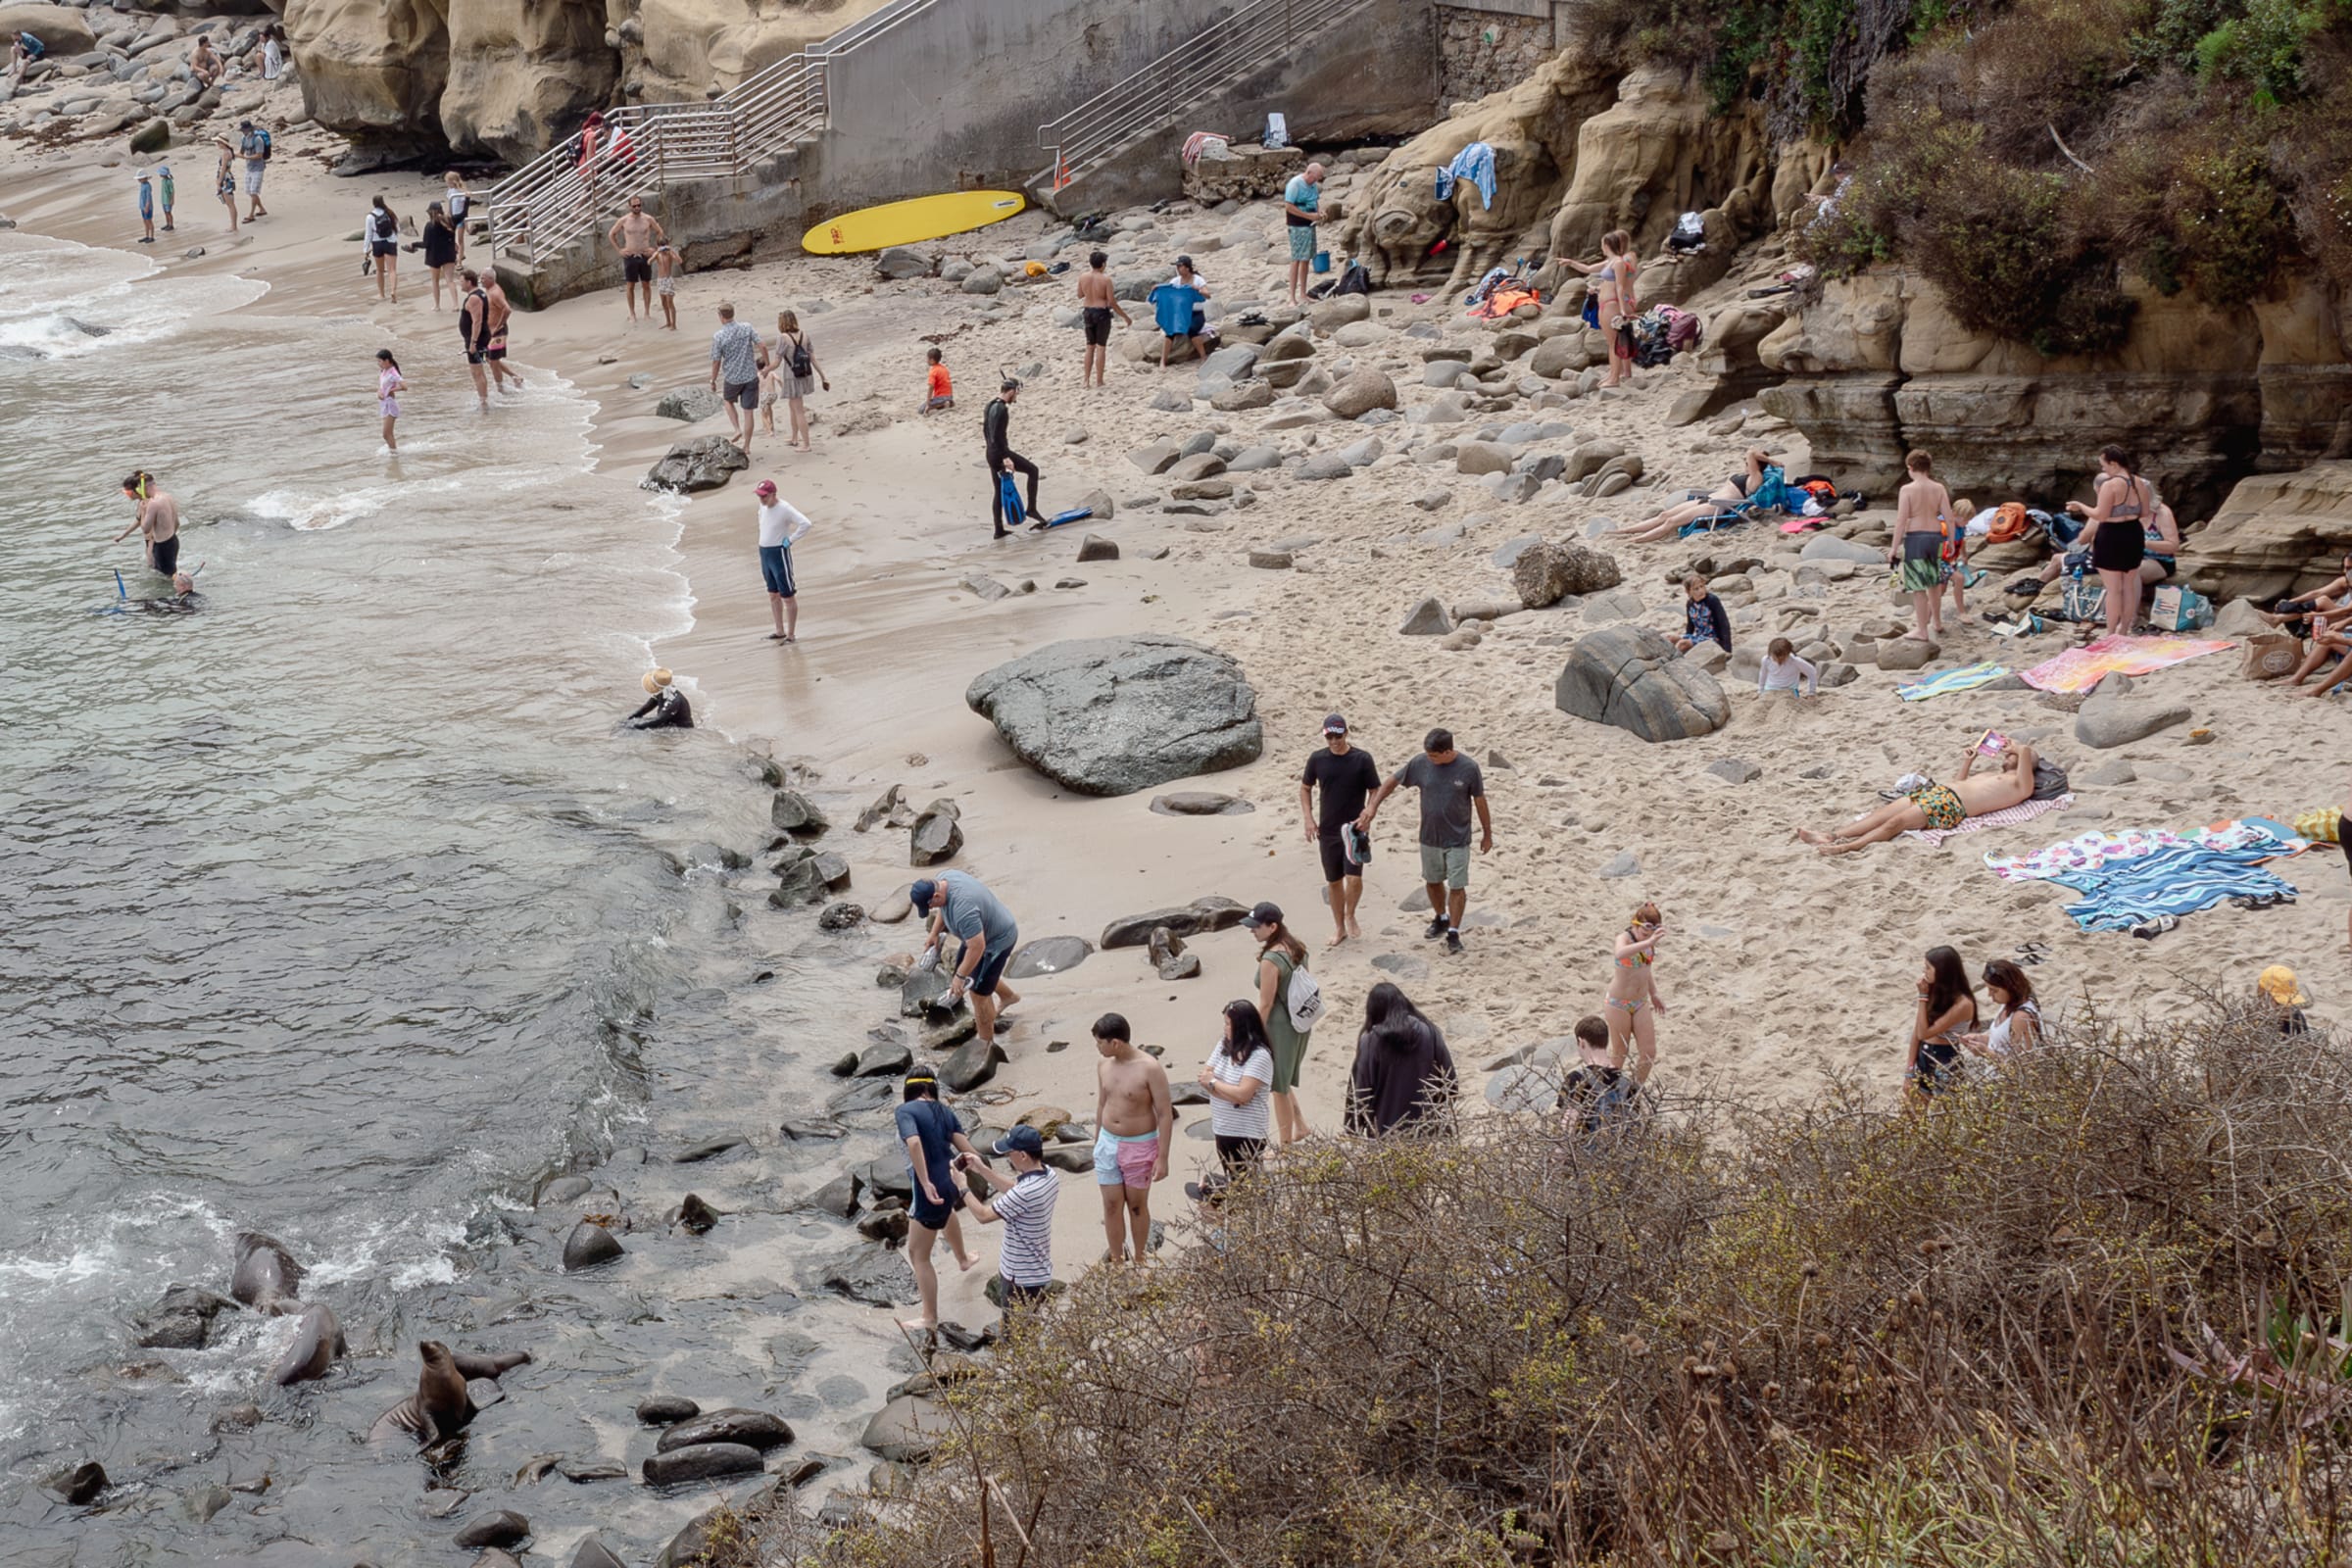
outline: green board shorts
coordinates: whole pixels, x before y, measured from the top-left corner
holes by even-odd
[[[1426,885],[1443,885],[1455,890],[1466,889],[1469,879],[1471,851],[1468,846],[1445,847],[1424,843],[1419,846],[1423,880]]]

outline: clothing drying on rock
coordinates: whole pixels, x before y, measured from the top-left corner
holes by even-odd
[[[1481,141],[1470,143],[1459,151],[1447,166],[1437,172],[1435,193],[1440,201],[1449,200],[1455,183],[1465,179],[1479,188],[1485,208],[1491,211],[1494,204],[1496,181],[1494,153],[1490,144]]]

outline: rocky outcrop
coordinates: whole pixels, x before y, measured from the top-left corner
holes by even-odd
[[[587,111],[610,102],[618,73],[618,56],[606,45],[604,0],[453,0],[448,9],[448,62],[446,85],[438,104],[438,123],[454,148],[485,151],[518,164],[576,129]]]
[[[1627,73],[1618,84],[1616,102],[1578,126],[1572,177],[1549,225],[1550,255],[1596,258],[1602,234],[1619,227],[1629,230],[1645,258],[1672,229],[1683,212],[1712,206],[1746,217],[1746,225],[1726,215],[1721,225],[1728,238],[1742,226],[1753,227],[1770,190],[1772,165],[1760,109],[1745,104],[1727,113],[1713,112],[1707,91],[1680,67],[1647,66]],[[1651,287],[1642,287],[1644,300],[1657,298]]]
[[[1570,715],[1622,728],[1648,742],[1664,742],[1710,734],[1730,720],[1730,705],[1718,683],[1693,661],[1680,658],[1670,642],[1654,630],[1621,623],[1592,632],[1577,641],[1555,685],[1555,706]]]
[[[2345,556],[2352,553],[2352,461],[2330,460],[2288,473],[2255,475],[2238,482],[2207,525],[2193,533],[2181,558],[2182,574],[2201,591],[2217,598],[2263,598],[2316,588],[2339,575]]]
[[[884,0],[612,0],[612,39],[619,52],[626,99],[647,102],[702,102],[714,93],[728,90],[771,64],[828,36],[877,9]]]
[[[97,47],[95,34],[81,10],[63,5],[26,3],[0,5],[0,37],[13,39],[18,32],[28,32],[44,45],[49,58],[68,59],[91,52]]]
[[[439,102],[449,74],[449,37],[444,9],[423,0],[287,0],[283,21],[308,115],[321,124],[365,141],[411,144],[440,140]]]
[[[1014,753],[1039,771],[1081,794],[1121,796],[1205,771],[1241,765],[1260,756],[1264,742],[1253,690],[1230,657],[1185,638],[1156,634],[1059,642],[986,671],[972,682],[965,697],[973,710],[992,720]]]

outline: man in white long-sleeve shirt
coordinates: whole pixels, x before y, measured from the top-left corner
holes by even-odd
[[[798,607],[791,546],[809,532],[811,521],[791,504],[781,501],[773,480],[761,480],[755,489],[758,502],[759,557],[775,625],[769,640],[790,644],[796,641]]]

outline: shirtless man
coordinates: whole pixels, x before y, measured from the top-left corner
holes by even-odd
[[[188,63],[190,72],[202,87],[209,89],[218,83],[225,68],[221,58],[212,49],[208,39],[200,34],[197,38]]]
[[[507,362],[509,326],[513,316],[512,305],[494,269],[484,276],[488,336],[485,359],[498,390],[505,392],[510,379],[516,390],[524,385],[524,379]]]
[[[117,544],[135,530],[142,534],[148,563],[155,571],[166,576],[175,576],[179,545],[180,515],[175,498],[159,488],[150,472],[138,469],[121,483],[123,495],[134,503],[134,520],[113,538]]]
[[[1799,827],[1795,837],[1825,854],[1845,853],[1889,840],[1901,832],[1932,828],[1947,831],[1958,827],[1965,818],[1989,814],[2024,804],[2034,796],[2035,754],[2030,745],[2012,740],[2001,750],[1996,771],[1979,773],[1974,770],[1985,758],[1974,747],[1963,760],[1954,782],[1947,786],[1915,774],[1904,781],[1912,784],[1905,796],[1828,833]]]
[[[654,314],[653,258],[656,247],[666,242],[666,235],[658,221],[644,211],[643,197],[631,196],[626,211],[612,226],[607,237],[622,258],[625,296],[631,322],[637,321],[639,289],[642,285],[646,318],[651,319]]]
[[[1943,519],[1951,513],[1950,497],[1944,486],[1931,475],[1932,458],[1924,451],[1912,451],[1905,460],[1910,479],[1901,487],[1888,564],[1899,568],[1902,588],[1912,595],[1915,622],[1913,630],[1904,634],[1906,640],[1934,642],[1942,629],[1941,617]]]
[[[460,316],[461,340],[471,379],[477,394],[479,413],[489,413],[489,391],[485,368],[490,334],[488,326],[488,295],[482,285],[480,272],[473,269],[464,269],[460,274],[464,287]]]
[[[1094,1150],[1096,1177],[1101,1191],[1109,1261],[1144,1261],[1152,1224],[1149,1203],[1151,1185],[1166,1177],[1175,1124],[1168,1076],[1159,1062],[1133,1046],[1129,1022],[1119,1013],[1104,1013],[1092,1027],[1094,1042],[1102,1059],[1098,1065],[1098,1135]]]
[[[1098,249],[1090,254],[1088,270],[1080,275],[1077,285],[1086,347],[1081,386],[1103,387],[1111,319],[1114,314],[1123,324],[1132,326],[1132,320],[1116,298],[1113,280],[1106,271],[1107,254]]]

